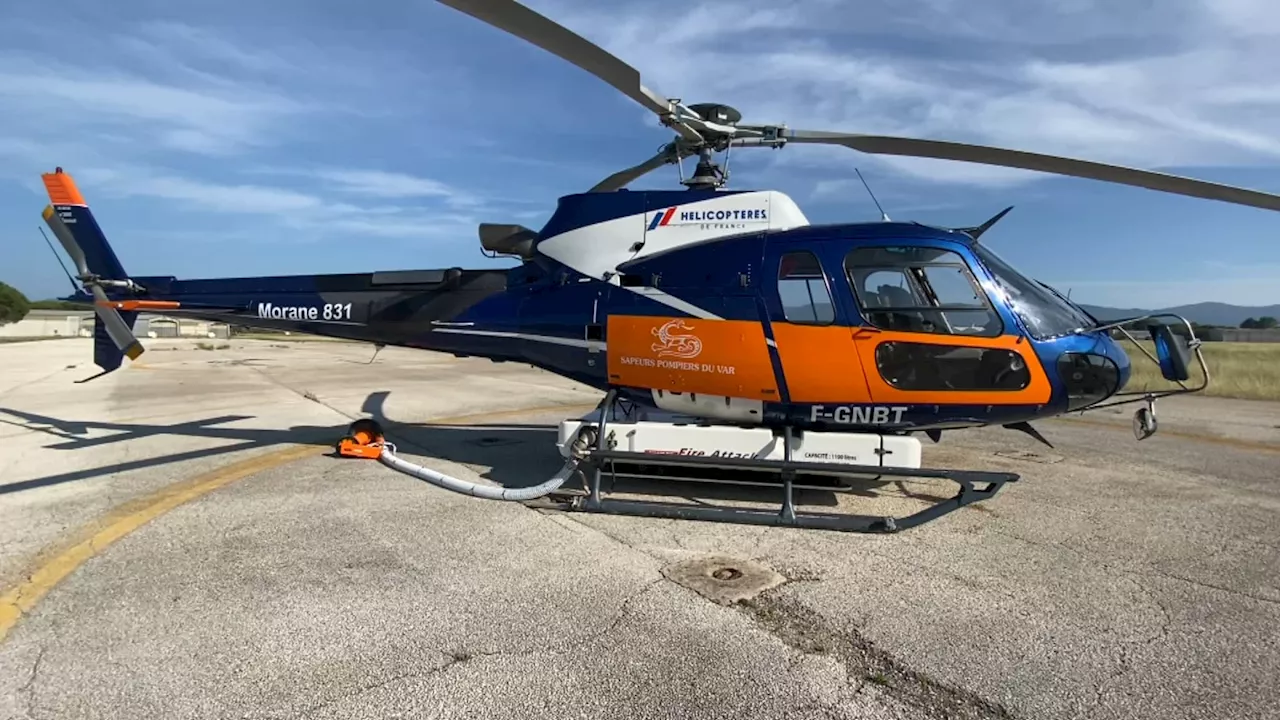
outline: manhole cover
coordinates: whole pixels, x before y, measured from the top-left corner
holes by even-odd
[[[663,574],[670,580],[688,588],[717,603],[727,605],[751,598],[764,591],[783,584],[787,579],[765,565],[754,561],[719,555],[710,555],[683,561],[663,568]]]

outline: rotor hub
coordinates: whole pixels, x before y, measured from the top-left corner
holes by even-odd
[[[697,114],[702,120],[719,124],[732,126],[741,121],[742,115],[739,111],[729,105],[710,103],[702,103],[688,106],[687,108]]]

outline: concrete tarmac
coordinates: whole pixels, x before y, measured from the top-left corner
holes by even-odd
[[[1189,397],[1160,403],[1161,433],[1138,444],[1124,412],[1042,423],[1053,449],[1005,429],[954,432],[925,448],[926,465],[1018,471],[1023,477],[992,499],[899,535],[863,535],[550,512],[452,494],[370,462],[325,456],[353,417],[384,416],[402,455],[460,477],[509,484],[539,482],[557,469],[554,423],[593,406],[600,394],[530,368],[388,348],[370,365],[371,347],[347,343],[231,340],[228,348],[201,350],[191,341],[151,341],[139,364],[82,386],[71,381],[94,373],[87,340],[0,344],[0,627],[7,598],[24,611],[0,633],[0,718],[177,717],[760,717],[1265,718],[1280,707],[1280,406]],[[754,569],[777,585],[735,605],[719,605],[690,587],[687,562]],[[885,488],[881,497],[840,496],[845,511],[899,511],[955,491],[945,483],[914,482]],[[836,500],[822,492],[802,498],[820,507]]]

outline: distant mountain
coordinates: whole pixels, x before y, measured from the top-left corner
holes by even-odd
[[[1237,327],[1248,318],[1258,318],[1267,316],[1280,318],[1280,305],[1260,307],[1245,307],[1213,302],[1208,302],[1153,310],[1130,308],[1126,309],[1082,304],[1081,307],[1102,321],[1114,320],[1156,312],[1177,314],[1199,324],[1227,327]]]

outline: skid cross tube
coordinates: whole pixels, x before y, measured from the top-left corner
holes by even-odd
[[[1013,473],[925,468],[918,469],[848,464],[799,462],[788,459],[780,460],[694,456],[676,457],[614,450],[596,449],[583,456],[580,466],[593,481],[590,495],[558,499],[546,498],[530,504],[544,508],[621,515],[831,530],[846,532],[894,532],[918,526],[972,503],[992,498],[1005,483],[1018,481],[1019,476]],[[783,498],[779,511],[644,501],[602,499],[599,493],[599,477],[607,470],[612,473],[618,463],[776,472],[782,479]],[[792,497],[792,480],[797,472],[844,477],[887,476],[891,477],[948,479],[960,485],[960,490],[954,497],[904,517],[805,512],[797,512]]]

